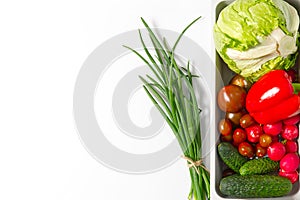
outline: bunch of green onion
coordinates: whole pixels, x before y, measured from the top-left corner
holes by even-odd
[[[160,41],[142,17],[141,19],[148,32],[150,38],[155,49],[155,55],[152,55],[146,46],[140,31],[139,32],[140,39],[147,57],[147,58],[144,57],[138,52],[130,47],[124,46],[133,52],[146,63],[153,73],[154,77],[146,75],[146,78],[140,77],[144,85],[143,86],[148,96],[164,118],[176,137],[184,155],[183,158],[187,160],[191,179],[191,190],[188,198],[190,199],[199,200],[210,199],[210,187],[209,172],[202,162],[200,119],[201,110],[199,109],[193,85],[193,78],[197,76],[191,74],[189,62],[188,62],[186,67],[179,67],[175,58],[175,49],[178,43],[187,29],[199,19],[200,19],[200,16],[187,26],[178,37],[173,47],[169,48],[165,39],[161,40]]]

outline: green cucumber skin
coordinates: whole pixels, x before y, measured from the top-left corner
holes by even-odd
[[[227,142],[221,142],[218,146],[218,151],[219,155],[225,164],[230,168],[237,173],[239,173],[239,170],[243,165],[245,163],[249,160],[248,159],[240,154],[236,148],[231,144]]]
[[[220,189],[221,193],[225,195],[230,197],[241,198],[259,198],[278,197],[287,195],[292,189],[292,183],[286,178],[274,175],[251,175],[243,176],[236,174],[223,178],[220,183]]]
[[[250,160],[248,161],[239,169],[239,173],[242,175],[253,175],[258,174],[256,175],[263,174],[273,172],[279,169],[279,162],[273,161],[270,159],[266,157],[267,158],[262,158]]]

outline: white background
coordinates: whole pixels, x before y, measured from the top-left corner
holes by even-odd
[[[139,200],[179,200],[186,199],[190,187],[188,171],[184,161],[180,160],[173,165],[159,172],[146,175],[131,175],[118,173],[101,165],[86,151],[79,139],[73,119],[72,106],[72,98],[76,77],[85,59],[100,44],[113,36],[126,31],[142,27],[139,17],[144,17],[148,22],[156,27],[180,32],[190,22],[198,16],[204,17],[185,34],[201,45],[210,55],[211,51],[211,22],[212,14],[211,1],[205,0],[154,0],[150,1],[132,0],[123,1],[119,0],[102,1],[90,0],[81,1],[77,0],[30,1],[13,0],[0,2],[0,103],[0,199],[7,200],[18,200],[22,199],[39,200],[97,200],[101,199],[110,200],[122,199]]]

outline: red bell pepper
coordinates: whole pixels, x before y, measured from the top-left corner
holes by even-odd
[[[262,124],[273,123],[287,118],[297,114],[300,112],[300,97],[294,93],[293,85],[289,76],[284,70],[274,70],[269,72],[263,76],[255,83],[252,86],[248,92],[246,99],[246,108],[250,114],[258,123]]]

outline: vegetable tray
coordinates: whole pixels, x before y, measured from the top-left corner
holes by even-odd
[[[220,119],[224,117],[224,113],[219,110],[216,103],[216,99],[214,99],[214,105],[215,111],[213,114],[215,119],[214,122],[214,127],[212,128],[212,132],[210,140],[211,142],[210,167],[211,185],[210,183],[211,191],[211,199],[217,200],[228,199],[233,199],[223,196],[220,191],[219,188],[220,181],[222,177],[222,173],[226,166],[220,159],[217,152],[217,145],[220,141],[219,133],[218,131],[217,124]],[[223,87],[225,83],[228,83],[230,79],[235,75],[226,65],[219,56],[217,52],[213,50],[213,58],[215,62],[214,65],[216,66],[215,75],[215,81],[214,96],[216,97],[219,90]],[[213,24],[217,19],[219,14],[222,10],[233,1],[226,1],[214,0],[212,3],[213,21],[212,19]],[[273,198],[258,198],[261,199],[265,199],[288,200],[293,200],[300,199],[299,185],[299,181],[293,184],[293,188],[291,192],[287,195],[283,197]],[[300,15],[300,0],[285,0],[290,4],[296,8]],[[299,66],[298,58],[295,65]],[[300,70],[298,69],[298,75],[299,77]],[[297,143],[300,144],[299,138]]]

